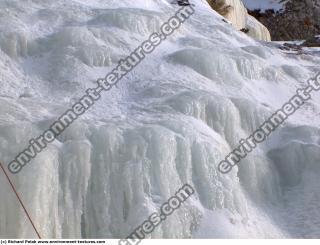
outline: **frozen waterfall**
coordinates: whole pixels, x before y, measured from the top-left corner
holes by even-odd
[[[180,29],[120,82],[118,86],[107,92],[95,106],[48,147],[17,175],[10,175],[43,238],[124,238],[186,182],[194,187],[197,193],[151,234],[151,238],[249,238],[320,237],[319,221],[320,195],[318,178],[320,171],[320,95],[316,96],[270,137],[227,175],[221,174],[216,167],[241,139],[249,135],[318,71],[320,59],[319,53],[311,52],[299,55],[278,49],[276,44],[257,41],[236,30],[211,9],[205,0],[192,1],[196,12]],[[27,145],[29,140],[40,134],[89,88],[93,86],[97,78],[103,77],[116,66],[117,62],[127,56],[179,8],[169,0],[55,0],[0,1],[0,161],[7,164]],[[0,238],[36,238],[34,232],[4,176],[0,172]]]

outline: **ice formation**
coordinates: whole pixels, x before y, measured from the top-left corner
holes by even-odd
[[[248,35],[256,39],[261,40],[269,41],[271,40],[271,36],[269,30],[262,24],[253,17],[249,15],[248,14],[246,21],[246,28],[248,31]]]
[[[192,185],[198,193],[158,227],[151,237],[161,238],[300,237],[320,237],[320,231],[317,227],[319,223],[320,192],[318,187],[320,137],[319,130],[320,97],[315,95],[312,102],[307,104],[282,127],[229,174],[225,175],[218,172],[217,165],[242,138],[248,136],[269,116],[294,94],[296,90],[318,71],[319,55],[311,50],[306,54],[284,53],[271,43],[259,42],[236,30],[211,9],[205,0],[194,1],[196,12],[180,29],[112,90],[105,94],[95,107],[78,121],[26,167],[20,174],[11,176],[43,238],[122,238],[126,236],[185,183]],[[55,120],[100,77],[102,77],[115,66],[116,62],[127,55],[174,13],[178,6],[170,0],[107,0],[58,0],[26,1],[0,1],[0,136],[1,162],[8,163],[27,145],[29,140],[41,133]],[[0,173],[0,238],[35,238],[36,235],[21,209],[4,176]]]
[[[270,33],[268,29],[261,23],[256,19],[248,14],[248,12],[246,8],[241,0],[219,0],[220,5],[215,2],[215,0],[207,0],[210,6],[215,10],[225,17],[231,24],[233,26],[238,30],[245,30],[245,34],[246,33],[253,38],[260,40],[266,41],[270,41],[271,39]],[[218,8],[216,7],[222,5],[222,7]]]

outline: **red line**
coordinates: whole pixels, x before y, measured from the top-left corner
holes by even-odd
[[[5,170],[1,162],[0,161],[0,166],[6,177],[17,198],[30,222],[39,239],[41,239],[41,237],[32,220],[29,214],[22,201],[11,180]]]

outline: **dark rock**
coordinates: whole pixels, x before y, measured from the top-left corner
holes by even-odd
[[[314,37],[306,40],[306,41],[301,44],[301,46],[308,47],[320,47],[320,37],[318,36],[319,37]]]
[[[248,33],[250,30],[247,28],[243,28],[239,30],[243,32],[245,33]]]
[[[272,10],[267,10],[263,12],[259,9],[253,10],[248,10],[249,14],[253,16],[259,20],[263,24],[268,28],[271,34],[272,40],[277,41],[302,40],[310,39],[315,36],[320,34],[320,0],[291,0],[286,2],[283,10],[279,11]]]

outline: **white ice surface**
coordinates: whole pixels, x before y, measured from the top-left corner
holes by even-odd
[[[114,88],[105,94],[95,106],[16,176],[11,176],[43,238],[118,238],[126,236],[183,184],[188,183],[196,189],[196,195],[152,233],[152,238],[229,237],[320,237],[319,222],[320,194],[318,186],[320,133],[320,98],[317,94],[264,144],[255,151],[227,176],[218,172],[217,165],[242,138],[247,136],[286,101],[318,71],[320,58],[318,53],[300,55],[284,53],[273,44],[257,42],[226,23],[203,1],[193,1],[197,12],[175,35],[164,43]],[[0,0],[0,142],[1,161],[7,163],[26,147],[29,139],[37,136],[56,119],[99,78],[103,76],[173,14],[177,7],[168,0],[103,0],[24,0]],[[0,173],[0,237],[28,238],[35,235],[3,175]]]

